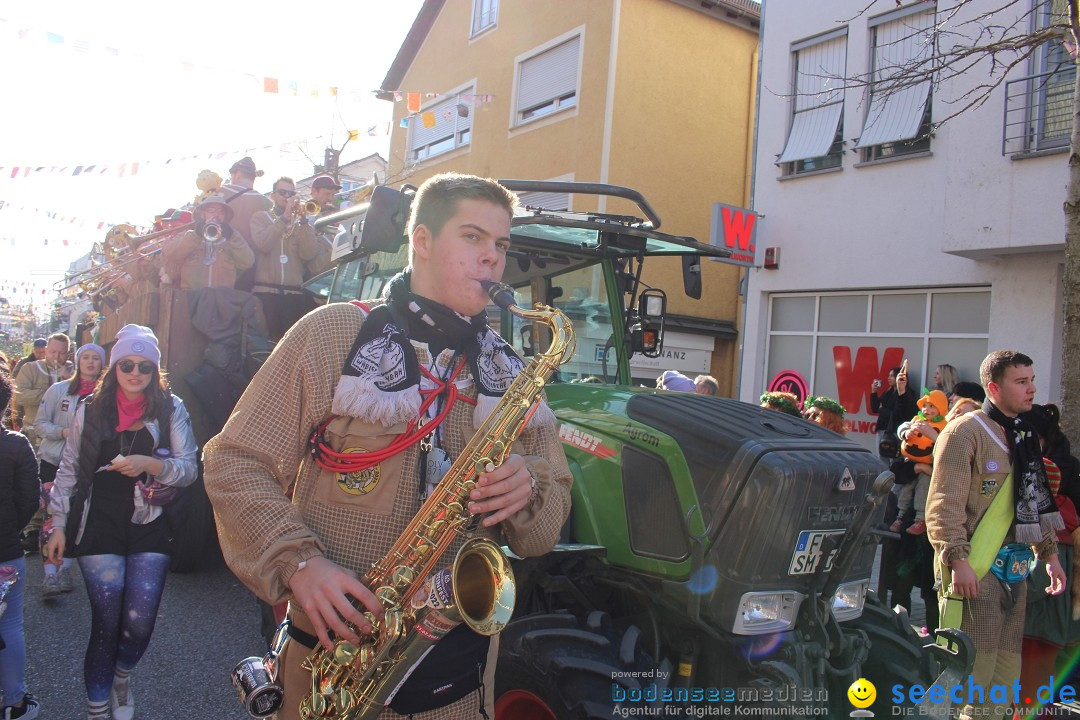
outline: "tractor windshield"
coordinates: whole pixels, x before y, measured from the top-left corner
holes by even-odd
[[[616,383],[618,368],[615,351],[610,351],[615,337],[602,263],[592,262],[569,269],[557,267],[526,282],[519,278],[510,284],[514,285],[519,305],[530,308],[536,302],[557,306],[573,321],[577,342],[577,350],[572,359],[562,366],[555,381]],[[506,313],[502,321],[510,323],[509,331],[500,333],[524,357],[532,356],[538,350],[545,350],[549,341],[544,325],[536,325]],[[508,267],[507,276],[512,275]]]

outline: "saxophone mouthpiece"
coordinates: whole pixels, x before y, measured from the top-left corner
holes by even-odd
[[[509,286],[504,284],[485,280],[481,280],[480,283],[492,301],[501,308],[506,309],[517,305],[513,289]]]

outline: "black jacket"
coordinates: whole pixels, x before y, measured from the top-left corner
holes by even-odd
[[[877,432],[887,431],[895,433],[899,425],[912,419],[918,412],[918,399],[910,386],[908,386],[904,395],[898,395],[895,387],[890,388],[880,396],[873,392],[870,395],[870,407],[871,411],[878,414],[878,420],[875,428]]]
[[[0,427],[0,563],[22,557],[21,532],[39,506],[40,490],[37,460],[30,442],[24,435]]]

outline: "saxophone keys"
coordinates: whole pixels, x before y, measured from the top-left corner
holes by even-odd
[[[375,650],[370,644],[365,644],[360,647],[359,654],[360,666],[365,669],[369,667],[375,655]]]
[[[395,587],[403,587],[411,584],[415,576],[415,572],[409,567],[404,565],[400,565],[393,569],[391,576],[391,581]]]
[[[400,595],[392,586],[382,586],[376,590],[375,594],[382,604],[387,607],[397,605],[400,599]]]
[[[344,666],[348,666],[352,664],[358,654],[358,650],[357,646],[350,642],[342,640],[335,644],[334,651],[334,661],[338,664]]]
[[[335,702],[337,708],[338,714],[344,714],[350,712],[355,706],[355,698],[351,692],[345,688],[341,688],[338,693]]]
[[[448,508],[456,515],[460,515],[463,511],[463,507],[462,503],[456,501],[449,503]]]

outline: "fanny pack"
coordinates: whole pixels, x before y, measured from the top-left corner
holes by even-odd
[[[1007,584],[1014,584],[1025,580],[1037,562],[1034,553],[1029,545],[1018,543],[1010,543],[1000,548],[990,568],[995,577]]]

